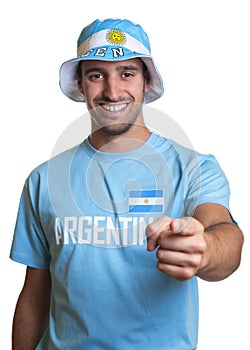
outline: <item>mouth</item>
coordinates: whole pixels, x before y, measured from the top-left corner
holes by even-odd
[[[112,112],[116,113],[124,110],[128,105],[128,103],[124,103],[120,104],[104,104],[100,106],[106,111],[111,112]]]

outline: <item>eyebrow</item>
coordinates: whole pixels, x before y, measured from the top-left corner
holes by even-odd
[[[117,70],[126,70],[139,71],[139,68],[135,66],[131,65],[120,65],[122,66],[117,66]],[[100,71],[101,71],[101,72],[105,70],[104,68],[97,66],[92,66],[94,67],[89,67],[91,68],[86,69],[85,74],[86,75],[93,72]]]

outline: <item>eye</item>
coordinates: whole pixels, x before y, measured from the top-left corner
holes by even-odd
[[[101,73],[90,73],[92,74],[88,74],[88,76],[89,80],[94,81],[99,80],[104,78],[104,75]]]
[[[123,72],[122,77],[126,79],[126,78],[130,78],[134,76],[135,75],[131,72]]]

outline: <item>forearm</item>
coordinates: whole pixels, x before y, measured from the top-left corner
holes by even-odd
[[[42,336],[48,325],[48,310],[39,308],[37,308],[33,300],[28,300],[21,292],[16,308],[13,321],[12,338],[12,350],[34,350]]]
[[[227,222],[223,223],[218,223],[214,225],[210,226],[205,229],[205,238],[207,247],[202,262],[201,267],[196,274],[201,278],[208,281],[216,281],[223,280],[234,272],[238,267],[240,263],[241,257],[241,253],[243,241],[243,236],[241,231],[238,226],[232,223]]]
[[[16,308],[13,321],[12,338],[12,350],[34,350],[42,336],[48,325],[48,310],[46,309],[37,308],[35,303],[32,299],[28,300],[21,292]]]

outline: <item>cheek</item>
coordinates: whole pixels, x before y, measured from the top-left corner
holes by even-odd
[[[87,86],[85,86],[83,85],[82,89],[82,93],[83,93],[85,97],[85,102],[86,100],[87,104],[90,104],[94,97],[92,90]]]
[[[98,96],[102,92],[102,88],[101,84],[83,84],[83,92],[85,96],[89,101],[92,100]]]

